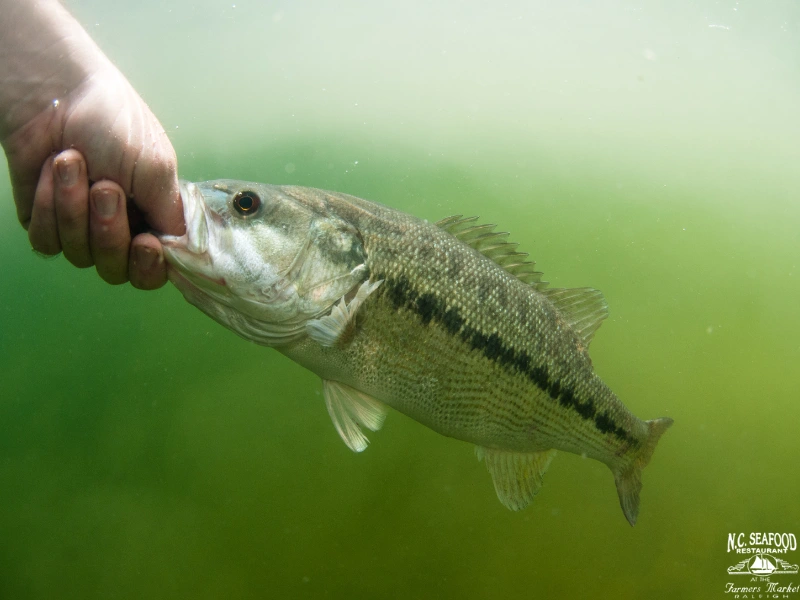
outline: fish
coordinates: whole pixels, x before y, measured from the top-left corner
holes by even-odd
[[[160,234],[169,277],[188,302],[245,339],[277,350],[322,378],[323,398],[336,431],[351,451],[362,452],[370,442],[363,430],[379,431],[391,407],[439,433],[472,444],[491,475],[497,497],[504,506],[516,512],[528,506],[543,485],[543,475],[558,450],[598,460],[611,469],[623,514],[632,526],[637,522],[643,468],[649,463],[659,438],[674,422],[667,417],[644,421],[633,415],[594,371],[587,347],[609,310],[602,293],[592,288],[551,288],[509,235],[474,217],[452,216],[433,223],[380,204],[341,193],[291,185],[275,185],[222,179],[197,183],[180,181],[186,231],[182,236]]]

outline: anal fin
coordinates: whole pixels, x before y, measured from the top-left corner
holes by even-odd
[[[329,380],[323,380],[323,389],[326,406],[335,428],[346,445],[355,452],[361,452],[367,448],[369,441],[361,430],[360,425],[372,431],[378,431],[382,426],[389,409],[382,403],[368,395],[340,382]]]
[[[483,459],[492,478],[498,498],[502,504],[510,510],[517,511],[522,509],[529,505],[542,486],[542,477],[556,452],[554,449],[530,453],[525,453],[486,448],[478,446],[476,452],[479,460]]]

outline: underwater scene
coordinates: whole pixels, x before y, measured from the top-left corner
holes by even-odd
[[[633,528],[622,514],[612,474],[603,463],[567,452],[557,453],[531,506],[517,512],[504,508],[472,444],[443,436],[392,409],[364,452],[354,454],[341,440],[326,410],[321,379],[275,350],[243,340],[190,305],[172,284],[151,292],[105,284],[94,271],[35,254],[17,220],[5,162],[0,189],[0,599],[219,598],[800,598],[800,434],[800,6],[793,2],[454,2],[431,3],[196,1],[117,3],[69,0],[64,4],[142,95],[167,131],[177,152],[180,178],[195,182],[221,178],[322,188],[371,200],[433,222],[451,215],[475,215],[507,232],[555,288],[591,287],[603,291],[610,313],[591,341],[594,370],[638,418],[673,418],[644,473],[638,520]]]

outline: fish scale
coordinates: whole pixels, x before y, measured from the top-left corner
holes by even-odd
[[[207,224],[224,223],[229,229],[212,234],[202,268],[227,282],[223,290],[211,288],[207,272],[202,284],[215,309],[194,304],[250,340],[268,343],[324,379],[328,410],[346,444],[359,452],[368,444],[359,427],[379,428],[388,405],[442,434],[476,444],[492,476],[499,499],[510,509],[523,509],[537,492],[555,450],[565,450],[602,461],[613,471],[622,509],[632,525],[637,519],[642,470],[649,461],[659,437],[673,423],[668,417],[645,422],[633,415],[594,372],[586,349],[607,310],[600,292],[586,288],[572,290],[548,289],[531,261],[491,225],[477,224],[474,218],[449,217],[436,225],[381,205],[347,195],[293,186],[271,186],[226,180],[183,187],[184,204],[201,203],[204,209],[186,214],[217,213]],[[265,272],[300,290],[319,288],[321,281],[344,286],[339,304],[311,305],[307,319],[288,314],[285,322],[298,323],[297,329],[282,328],[279,342],[269,342],[271,322],[237,299],[252,292],[237,285],[235,267],[221,273],[214,255],[236,258],[237,252],[252,255],[254,247],[262,250]],[[183,286],[191,276],[193,260],[178,252],[193,245],[185,239],[162,235],[168,262],[185,277],[172,279]],[[274,229],[293,214],[315,234],[302,241],[275,237]],[[265,205],[253,220],[238,218],[232,208],[243,189]],[[190,302],[197,294],[197,289],[183,290]],[[260,327],[266,333],[255,338],[251,331]],[[334,298],[332,290],[322,290],[321,297]],[[291,258],[291,270],[278,267]],[[223,316],[237,310],[236,318]]]

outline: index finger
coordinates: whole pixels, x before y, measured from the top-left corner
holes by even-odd
[[[39,182],[42,166],[50,158],[52,150],[49,145],[45,146],[32,136],[29,131],[25,130],[4,141],[4,145],[17,215],[20,224],[27,230],[31,221],[35,193]],[[31,140],[26,144],[19,140]]]

